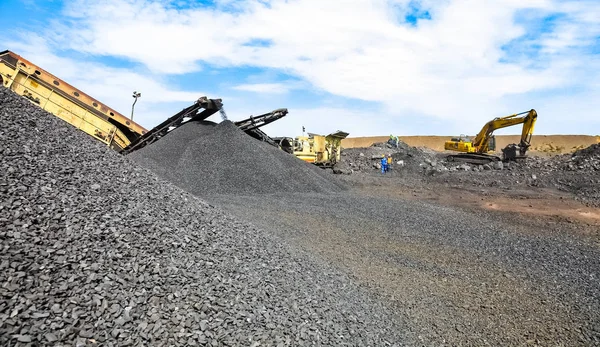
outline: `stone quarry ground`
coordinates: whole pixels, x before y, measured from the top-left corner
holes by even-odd
[[[446,162],[442,154],[402,144],[397,150],[385,144],[345,150],[335,172],[318,169],[240,133],[230,124],[188,124],[131,157],[123,157],[11,93],[0,91],[0,116],[5,126],[0,131],[0,346],[50,345],[71,346],[179,345],[222,346],[428,346],[486,345],[585,346],[600,345],[600,147],[552,158],[534,158],[506,165],[475,166]],[[376,167],[379,155],[390,153],[395,158],[392,172],[382,175]]]

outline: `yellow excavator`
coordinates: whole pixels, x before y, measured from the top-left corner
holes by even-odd
[[[531,139],[535,123],[537,119],[537,113],[533,108],[532,110],[494,119],[485,124],[485,125],[473,140],[463,135],[445,142],[444,148],[447,150],[461,152],[463,153],[448,156],[448,160],[455,161],[461,161],[476,164],[484,164],[489,162],[502,160],[507,161],[525,157],[527,151],[531,144]],[[521,138],[519,144],[512,144],[502,149],[503,154],[502,158],[487,153],[495,150],[495,138],[493,134],[495,130],[512,126],[519,124],[523,124]]]

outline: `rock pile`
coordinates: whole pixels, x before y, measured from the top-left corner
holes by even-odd
[[[347,278],[291,249],[279,239],[238,221],[164,181],[53,116],[44,112],[24,99],[0,87],[0,143],[0,247],[0,346],[50,345],[55,346],[201,346],[330,345],[385,346],[401,341],[399,329],[383,307],[369,298]]]
[[[224,121],[218,125],[208,122],[188,122],[159,141],[127,156],[189,192],[200,196],[208,194],[257,194],[288,192],[336,192],[342,189],[341,185],[324,171],[266,143],[255,140],[240,130],[230,121]]]
[[[600,207],[600,144],[596,144],[576,151],[573,154],[561,156],[552,159],[550,163],[546,163],[544,167],[547,181],[559,189],[573,193],[587,204],[591,206]]]
[[[566,157],[565,163],[563,166],[564,169],[570,171],[600,171],[600,144],[595,144],[586,148],[578,150],[571,155]]]
[[[392,155],[394,169],[391,174],[396,175],[401,172],[404,174],[408,172],[421,174],[424,170],[425,164],[430,163],[436,164],[439,161],[435,154],[431,153],[419,148],[410,146],[400,140],[398,147],[387,143],[374,143],[371,147],[363,148],[355,148],[343,149],[341,154],[342,158],[341,162],[336,164],[336,168],[344,170],[350,173],[358,172],[367,173],[377,173],[381,169],[380,162],[381,158],[386,155]]]
[[[577,151],[572,154],[561,155],[553,157],[539,157],[533,156],[513,162],[504,163],[500,161],[482,165],[477,165],[448,161],[445,153],[439,153],[409,146],[401,141],[398,149],[386,143],[376,144],[368,148],[360,148],[344,149],[342,153],[342,162],[339,166],[354,173],[358,172],[375,175],[379,174],[379,161],[383,155],[392,154],[396,166],[388,176],[398,176],[416,178],[426,178],[441,182],[467,184],[484,187],[489,186],[505,187],[526,186],[553,188],[572,193],[586,204],[593,206],[600,206],[600,143]]]

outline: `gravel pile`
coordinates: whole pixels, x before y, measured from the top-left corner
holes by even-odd
[[[599,143],[577,151],[569,156],[564,156],[568,158],[568,159],[564,161],[563,169],[570,171],[600,171],[600,143]],[[561,159],[565,157],[559,157]]]
[[[401,141],[398,149],[386,143],[376,144],[368,148],[360,148],[344,149],[342,153],[342,161],[337,168],[344,173],[361,173],[369,175],[380,175],[379,161],[383,155],[392,154],[394,164],[391,172],[385,176],[430,180],[452,184],[463,184],[484,187],[495,186],[505,188],[518,187],[535,187],[552,188],[571,193],[588,206],[600,207],[600,144],[593,145],[570,154],[551,157],[539,157],[531,156],[525,159],[506,163],[500,161],[483,165],[475,165],[464,163],[447,161],[445,153],[428,151],[424,149],[409,146]]]
[[[400,329],[381,304],[372,300],[344,276],[289,247],[278,238],[240,222],[141,168],[67,124],[8,91],[0,88],[0,118],[4,124],[0,131],[0,237],[0,346],[47,345],[75,346],[182,345],[191,346],[338,345],[377,346],[395,345],[400,339]]]
[[[600,207],[600,144],[596,144],[586,148],[582,149],[575,152],[571,155],[567,155],[554,158],[550,164],[546,164],[544,168],[549,169],[545,176],[549,183],[553,185],[559,189],[573,193],[585,203],[591,206]]]
[[[393,175],[412,173],[421,174],[424,170],[425,163],[437,160],[436,155],[420,148],[414,147],[400,141],[398,147],[385,143],[375,143],[371,147],[363,148],[355,148],[343,149],[341,155],[342,159],[335,167],[341,173],[345,173],[349,174],[357,172],[362,173],[379,173],[381,168],[380,161],[383,156],[391,154],[393,159],[393,170],[388,174]]]
[[[266,143],[255,140],[240,130],[231,121],[225,121],[217,125],[192,122],[183,125],[159,141],[136,152],[132,153],[129,157],[194,195],[220,194],[260,194],[286,192],[336,192],[342,189],[338,182],[324,171]]]
[[[240,216],[302,244],[351,272],[375,290],[388,294],[387,299],[396,305],[393,310],[405,320],[404,331],[415,340],[409,346],[600,346],[600,252],[598,238],[584,236],[574,223],[557,223],[549,217],[470,210],[397,197],[396,190],[411,190],[390,181],[379,188],[376,182],[361,192],[328,195],[308,194],[286,194],[267,199],[256,197],[223,197],[220,203]],[[414,187],[427,187],[422,181]],[[357,178],[361,175],[351,175],[344,178]],[[293,212],[286,207],[294,205]]]
[[[600,146],[594,145],[570,154],[551,157],[538,157],[532,156],[525,159],[507,163],[498,162],[488,165],[476,165],[448,163],[442,160],[427,166],[425,173],[433,179],[453,183],[468,184],[482,187],[493,186],[508,188],[520,186],[527,187],[551,188],[570,193],[578,200],[589,206],[600,207]]]

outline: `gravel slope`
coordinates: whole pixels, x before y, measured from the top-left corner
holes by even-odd
[[[47,114],[20,97],[0,88],[0,141],[3,145],[0,152],[0,346],[36,345],[102,346],[151,345],[263,346],[330,345],[377,346],[400,345],[402,331],[383,305],[372,299],[343,275],[288,246],[278,238],[242,223],[153,175],[54,117]]]
[[[426,345],[491,345],[585,346],[600,344],[600,250],[597,243],[583,235],[574,226],[543,220],[532,220],[515,215],[463,210],[421,202],[360,193],[344,193],[335,195],[312,194],[283,195],[266,199],[255,197],[212,197],[213,202],[224,206],[231,212],[302,246],[341,268],[382,296],[382,300],[394,305],[394,312],[403,318],[407,336]],[[263,211],[259,216],[254,212],[255,208]],[[392,182],[386,187],[393,192]]]
[[[255,140],[240,130],[231,121],[224,121],[216,125],[205,122],[192,122],[184,124],[159,141],[136,152],[132,153],[129,157],[189,192],[201,196],[205,194],[261,194],[283,192],[336,192],[342,189],[341,185],[330,175],[324,171],[264,142]]]

